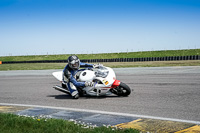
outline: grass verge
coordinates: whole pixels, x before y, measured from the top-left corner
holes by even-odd
[[[170,50],[154,51],[150,51],[132,52],[116,53],[112,53],[94,54],[75,54],[81,59],[104,59],[121,58],[135,58],[152,57],[158,57],[175,56],[187,56],[196,55],[200,55],[200,49],[189,49],[185,50]],[[65,60],[71,55],[69,54],[64,54],[62,55],[42,55],[24,56],[10,56],[0,57],[0,61],[32,61],[49,60]]]
[[[188,60],[184,61],[155,61],[149,62],[151,61],[145,62],[106,62],[102,63],[103,65],[114,68],[127,67],[157,67],[174,66],[200,66],[200,60]],[[54,69],[64,69],[66,63],[21,63],[17,64],[0,64],[0,71],[15,70],[37,70]]]
[[[138,130],[130,129],[120,129],[108,127],[102,126],[104,127],[90,127],[78,124],[75,124],[74,122],[58,119],[52,119],[40,118],[36,118],[20,116],[12,114],[8,114],[0,113],[0,131],[4,133],[27,133],[25,132],[32,133],[77,133],[139,133],[139,131]]]

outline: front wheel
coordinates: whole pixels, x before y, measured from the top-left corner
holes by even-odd
[[[119,86],[115,88],[111,89],[111,92],[119,96],[128,96],[131,92],[131,88],[130,90],[129,86],[122,82],[121,82]]]

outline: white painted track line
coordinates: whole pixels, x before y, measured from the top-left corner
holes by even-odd
[[[151,116],[143,115],[133,114],[123,113],[113,112],[101,111],[95,110],[81,109],[73,108],[57,107],[47,106],[35,105],[19,104],[4,103],[0,103],[0,105],[9,106],[22,106],[27,107],[42,108],[56,109],[65,110],[73,111],[86,112],[95,113],[104,114],[113,115],[122,116],[133,117],[142,118],[153,119],[162,120],[169,121],[182,122],[195,124],[200,125],[200,121],[183,120],[181,119],[166,118],[162,117]]]

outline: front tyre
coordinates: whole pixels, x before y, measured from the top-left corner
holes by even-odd
[[[130,95],[131,91],[131,88],[130,90],[129,86],[122,82],[120,82],[120,85],[118,87],[111,89],[111,92],[119,96],[126,96]]]

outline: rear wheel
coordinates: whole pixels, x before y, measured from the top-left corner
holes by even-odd
[[[119,96],[128,96],[131,92],[131,88],[130,90],[129,86],[122,82],[121,82],[119,86],[115,88],[111,89],[111,92]]]

